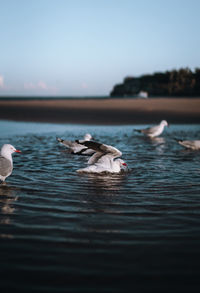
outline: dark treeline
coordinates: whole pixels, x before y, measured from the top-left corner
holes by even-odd
[[[126,77],[122,84],[115,85],[109,96],[115,97],[137,96],[139,92],[144,91],[148,93],[148,96],[153,97],[161,96],[172,97],[200,97],[200,68],[196,68],[194,72],[187,68],[182,68],[178,70],[167,71],[163,73],[155,73],[151,75],[144,75],[140,77]]]

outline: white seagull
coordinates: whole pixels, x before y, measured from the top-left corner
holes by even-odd
[[[183,146],[188,149],[196,150],[200,150],[200,140],[177,140],[179,144]]]
[[[7,177],[11,175],[13,168],[13,166],[12,153],[17,152],[17,153],[21,153],[21,151],[20,150],[16,150],[15,147],[9,144],[4,144],[1,149],[0,154],[0,179],[3,183]]]
[[[168,124],[166,120],[162,120],[159,125],[151,127],[144,129],[134,129],[135,131],[145,134],[147,136],[152,138],[155,137],[159,136],[163,131],[165,126],[168,126]]]
[[[80,143],[82,142],[89,141],[93,138],[92,137],[89,133],[86,133],[82,141],[81,139],[79,144],[79,142],[75,141],[64,140],[60,138],[57,138],[57,141],[61,143],[63,145],[68,148],[70,153],[72,154],[83,155],[90,155],[94,154],[94,150],[92,150]]]
[[[120,152],[117,148],[116,148],[112,146],[92,141],[88,141],[81,143],[91,149],[93,149],[95,152],[89,160],[88,163],[88,167],[77,170],[78,173],[103,173],[101,172],[108,173],[120,173],[124,168],[125,165],[127,169],[127,165],[122,159],[118,158],[122,156],[121,150]]]

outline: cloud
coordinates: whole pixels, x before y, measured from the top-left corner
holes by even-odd
[[[27,90],[33,91],[36,92],[40,91],[45,92],[52,93],[56,94],[58,92],[58,88],[52,86],[48,86],[44,81],[40,81],[36,83],[31,82],[25,83],[24,84],[24,89]]]
[[[1,73],[0,75],[0,92],[3,93],[15,95],[16,94],[24,94],[24,93],[32,95],[44,95],[42,94],[46,95],[51,94],[49,95],[54,95],[58,94],[59,91],[57,87],[53,86],[49,86],[48,84],[41,80],[37,82],[27,82],[22,85],[19,84],[15,85],[6,85],[4,81],[4,77]]]
[[[48,90],[48,87],[45,82],[41,81],[39,81],[37,85],[38,85],[38,87],[44,90]]]
[[[87,83],[83,82],[82,81],[81,88],[83,89],[87,89],[88,87]]]
[[[0,75],[0,90],[3,92],[8,92],[6,91],[10,90],[11,87],[6,85],[4,81],[4,76],[2,75]]]
[[[48,90],[48,87],[45,82],[41,81],[37,82],[39,83],[27,82],[29,83],[24,83],[24,88],[30,90],[39,89]]]
[[[0,88],[4,88],[4,78],[1,74],[0,77]]]
[[[36,89],[36,86],[31,82],[27,83],[24,83],[24,89],[28,89],[28,90],[32,89]]]

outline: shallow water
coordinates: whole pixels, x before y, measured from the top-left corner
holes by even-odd
[[[173,138],[194,139],[200,138],[200,125],[171,125],[159,139],[148,139],[133,131],[134,126],[92,126],[12,122],[0,121],[0,144],[9,143],[22,150],[22,154],[13,154],[14,164],[13,174],[7,178],[7,186],[0,186],[0,235],[1,277],[0,288],[22,292],[199,292],[200,274],[200,152],[184,150]],[[90,176],[77,174],[76,170],[86,165],[87,157],[73,156],[57,143],[56,136],[74,140],[83,136],[87,132],[91,133],[97,141],[116,146],[123,152],[123,158],[129,166],[129,173],[121,175]]]

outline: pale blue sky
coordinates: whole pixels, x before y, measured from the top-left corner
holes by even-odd
[[[138,76],[143,74],[189,67],[193,69],[200,66],[200,0],[194,0],[51,0],[0,0],[0,95],[34,95],[97,96],[108,95],[116,83],[121,83],[126,76]]]

